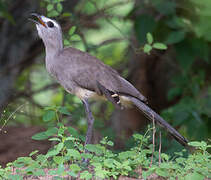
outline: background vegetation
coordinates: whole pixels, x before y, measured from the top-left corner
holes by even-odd
[[[23,126],[29,128],[33,126],[39,126],[51,129],[56,126],[58,120],[68,126],[76,128],[82,136],[86,131],[86,121],[83,106],[79,99],[65,92],[46,72],[44,61],[44,48],[33,24],[27,21],[30,13],[37,12],[56,19],[60,22],[64,33],[64,44],[90,53],[117,70],[124,77],[134,84],[149,100],[149,105],[158,112],[182,134],[190,140],[198,141],[203,140],[209,143],[211,135],[211,96],[210,71],[211,29],[210,12],[211,4],[210,0],[190,0],[186,1],[178,0],[146,0],[142,1],[136,0],[73,0],[69,1],[59,0],[45,0],[35,1],[19,0],[15,1],[9,0],[0,0],[0,112],[1,134],[7,133],[4,137],[4,142],[12,131],[7,129],[9,126],[18,127]],[[92,107],[95,117],[95,131],[94,140],[97,144],[103,137],[108,136],[110,140],[114,141],[114,149],[118,151],[132,147],[135,141],[130,137],[135,131],[144,134],[146,122],[145,118],[135,109],[124,111],[118,111],[109,103],[93,102]],[[181,146],[162,132],[162,151],[168,154],[181,150]],[[160,41],[168,46],[167,51],[163,45],[152,45]]]

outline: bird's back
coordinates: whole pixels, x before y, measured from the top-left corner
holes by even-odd
[[[95,57],[85,52],[83,52],[74,48],[69,47],[64,49],[57,56],[59,57],[54,57],[56,65],[55,67],[58,75],[59,72],[60,77],[63,81],[61,82],[64,87],[67,87],[69,83],[73,86],[68,88],[74,88],[75,86],[79,86],[85,88],[89,90],[95,91],[97,88],[96,82],[98,82],[109,90],[119,94],[132,96],[137,98],[141,100],[141,101],[145,101],[146,99],[133,85],[119,75],[117,71],[106,65]]]

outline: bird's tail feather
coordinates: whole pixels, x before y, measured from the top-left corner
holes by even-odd
[[[155,123],[156,123],[160,126],[166,129],[178,142],[184,146],[187,146],[188,141],[187,141],[186,137],[185,139],[182,135],[180,135],[178,131],[177,131],[169,124],[159,115],[150,108],[145,104],[136,98],[134,97],[129,97],[132,102],[140,109],[149,120],[153,121],[154,118]]]

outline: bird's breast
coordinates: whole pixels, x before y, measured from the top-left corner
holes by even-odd
[[[99,96],[96,92],[86,89],[78,87],[74,89],[76,90],[75,91],[74,94],[81,99],[91,99],[95,100],[99,99],[98,100],[100,99],[105,100],[105,97],[103,96]]]

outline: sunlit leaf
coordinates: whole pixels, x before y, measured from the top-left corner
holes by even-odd
[[[73,35],[76,30],[76,26],[72,26],[68,32],[68,33],[70,36]]]
[[[151,33],[147,33],[147,42],[150,44],[152,44],[153,40],[153,37]]]
[[[56,115],[55,111],[51,110],[49,110],[46,112],[45,113],[43,116],[43,121],[47,122],[53,120],[56,116]]]
[[[62,4],[60,3],[58,3],[57,6],[57,10],[60,14],[62,12],[63,8]]]
[[[52,4],[48,4],[47,7],[47,11],[50,11],[54,9],[54,5]]]
[[[161,50],[166,50],[167,48],[167,46],[165,44],[161,43],[154,43],[152,46],[153,48]]]
[[[152,49],[152,46],[148,44],[145,44],[144,47],[144,49],[143,49],[145,53],[149,54]]]
[[[32,139],[35,140],[43,140],[48,138],[48,137],[45,132],[41,132],[39,133],[38,133],[32,136]]]

